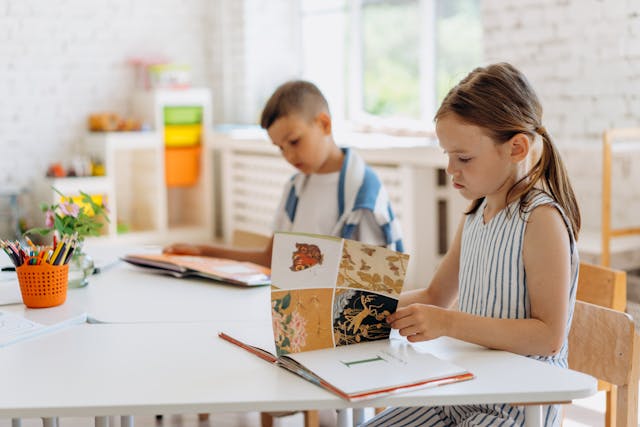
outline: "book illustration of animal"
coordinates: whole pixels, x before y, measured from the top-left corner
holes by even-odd
[[[323,259],[323,255],[317,245],[302,243],[296,243],[296,249],[292,254],[292,260],[291,271],[302,271],[322,263]]]

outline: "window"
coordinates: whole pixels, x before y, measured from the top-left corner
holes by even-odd
[[[482,61],[480,9],[480,0],[302,0],[301,39],[303,58],[303,77],[315,82],[327,96],[334,118],[371,126],[386,126],[400,128],[431,129],[436,107],[451,87]]]

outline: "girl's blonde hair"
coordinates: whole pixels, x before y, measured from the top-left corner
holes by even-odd
[[[581,219],[579,208],[562,159],[549,134],[542,124],[542,107],[535,92],[523,74],[509,63],[499,63],[475,69],[447,94],[435,116],[435,121],[452,112],[465,122],[483,128],[497,144],[503,144],[516,135],[522,133],[528,135],[534,142],[537,134],[541,136],[543,143],[542,151],[538,159],[525,176],[515,183],[507,192],[507,203],[520,198],[519,209],[521,214],[525,212],[531,199],[529,195],[536,191],[546,192],[561,206],[571,223],[573,235],[576,240],[580,229]],[[474,200],[467,214],[476,212],[483,199]]]

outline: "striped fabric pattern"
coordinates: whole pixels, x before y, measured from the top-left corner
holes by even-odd
[[[386,247],[400,252],[404,251],[400,224],[393,212],[388,195],[378,176],[364,161],[356,152],[349,148],[342,148],[345,156],[339,177],[338,200],[338,221],[335,226],[332,235],[344,238],[351,238],[359,225],[365,209],[373,212],[375,218],[382,231],[386,241]],[[299,172],[291,178],[285,191],[288,195],[287,199],[283,206],[285,213],[282,231],[287,231],[291,229],[295,217],[298,199],[304,188],[307,176]]]
[[[576,245],[568,218],[554,200],[543,192],[531,196],[530,206],[522,216],[518,211],[518,201],[511,204],[485,224],[482,215],[486,202],[473,214],[466,217],[462,236],[459,279],[459,310],[484,317],[519,319],[530,317],[530,303],[522,253],[526,225],[531,212],[537,207],[544,205],[554,206],[561,214],[565,222],[570,238],[571,264],[571,282],[569,300],[569,312],[564,343],[557,355],[547,357],[529,356],[560,367],[567,367],[568,334],[572,318],[576,295],[579,260]],[[369,427],[377,426],[522,426],[525,421],[524,408],[505,404],[477,405],[411,408],[391,408],[364,424]],[[548,405],[543,408],[544,425],[548,427],[561,425],[560,406]]]

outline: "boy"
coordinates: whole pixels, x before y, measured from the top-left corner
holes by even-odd
[[[284,158],[299,171],[286,184],[276,215],[274,231],[292,231],[337,236],[384,247],[403,252],[400,225],[393,213],[386,191],[376,173],[353,150],[338,148],[332,134],[332,123],[327,101],[318,88],[310,82],[297,80],[287,82],[277,88],[264,107],[261,118],[261,127],[266,130],[274,145],[279,148]],[[165,248],[164,252],[169,253],[212,256],[253,262],[270,267],[273,242],[273,237],[263,250],[248,250],[222,246],[175,244]],[[272,425],[272,416],[288,415],[288,413],[262,413],[262,426]]]
[[[343,237],[389,248],[399,251],[403,250],[399,223],[393,214],[386,191],[375,172],[352,150],[338,148],[332,134],[332,123],[327,102],[318,88],[309,81],[288,81],[277,89],[266,103],[261,118],[261,127],[266,129],[271,140],[280,150],[284,158],[299,171],[287,183],[276,215],[274,231],[294,231]],[[245,250],[222,246],[175,244],[164,248],[165,253],[201,255],[249,261],[270,267],[273,238],[264,250]]]

